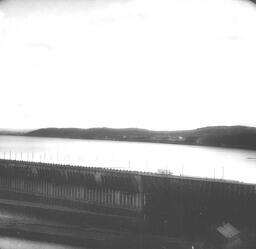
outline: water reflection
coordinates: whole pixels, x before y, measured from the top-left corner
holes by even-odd
[[[171,172],[176,175],[183,175],[235,180],[253,183],[256,183],[255,177],[256,173],[256,151],[235,149],[230,149],[207,147],[176,145],[124,142],[101,141],[70,139],[44,138],[28,137],[0,136],[0,158],[43,162],[99,167],[102,167],[129,170],[134,170],[150,172],[157,172],[160,170],[165,170]]]
[[[3,249],[78,249],[81,247],[77,247],[65,245],[61,244],[63,245],[53,243],[45,242],[40,242],[22,239],[10,237],[0,237],[0,248]]]

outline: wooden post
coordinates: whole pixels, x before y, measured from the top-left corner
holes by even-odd
[[[138,195],[138,207],[140,210],[144,207],[145,203],[145,196],[143,192],[143,186],[142,179],[140,175],[135,175],[137,176],[134,176],[137,183]]]

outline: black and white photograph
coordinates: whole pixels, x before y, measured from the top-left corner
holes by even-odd
[[[0,0],[0,249],[256,249],[256,72],[255,68],[256,52],[256,1],[248,0]]]

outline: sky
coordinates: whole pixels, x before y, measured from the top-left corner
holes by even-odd
[[[256,126],[256,113],[253,109],[256,105],[255,90],[256,75],[255,70],[256,46],[256,5],[246,0],[69,0],[2,0],[0,4],[0,104],[1,115],[0,128],[21,129],[32,129],[44,127],[137,127],[158,130],[169,130],[190,129],[204,126],[219,125],[243,125]]]

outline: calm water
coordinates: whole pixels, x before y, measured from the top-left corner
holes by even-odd
[[[78,247],[63,245],[52,243],[44,242],[40,242],[22,239],[18,239],[11,237],[0,237],[0,248],[3,249],[78,249],[82,247]]]
[[[177,145],[158,144],[127,142],[98,141],[88,140],[66,139],[50,138],[26,137],[7,136],[0,136],[0,157],[11,159],[60,163],[87,166],[104,167],[129,170],[134,170],[152,172],[158,172],[158,170],[167,170],[176,175],[200,176],[201,177],[229,179],[252,183],[256,183],[256,151],[249,150],[231,149],[208,147]]]

